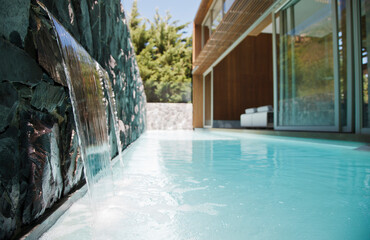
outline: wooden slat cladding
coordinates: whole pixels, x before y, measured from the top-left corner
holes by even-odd
[[[195,71],[196,74],[200,74],[207,70],[222,54],[230,46],[269,8],[273,4],[274,0],[235,0],[234,4],[226,14],[223,19],[209,39],[206,44],[197,57],[193,61],[193,66],[199,66]]]
[[[250,32],[249,36],[258,36],[268,25],[272,23],[272,18],[271,14],[266,18],[255,28]]]
[[[218,64],[214,68],[214,120],[239,120],[241,115],[246,108],[255,107],[266,105],[273,105],[273,85],[272,52],[272,35],[262,33],[257,37],[249,36],[245,39]]]

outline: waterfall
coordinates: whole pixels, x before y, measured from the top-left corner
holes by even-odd
[[[100,78],[104,85],[104,89],[106,90],[107,94],[108,103],[112,117],[113,121],[114,131],[116,139],[116,143],[118,152],[118,158],[122,168],[123,166],[123,162],[121,148],[122,150],[122,146],[120,138],[120,132],[118,124],[118,119],[117,110],[114,93],[109,77],[106,71],[104,71],[98,63],[96,63],[96,67],[99,73],[101,78]]]
[[[52,15],[42,3],[37,2],[47,13],[53,25],[54,33],[57,40],[62,58],[65,74],[71,100],[76,127],[76,131],[79,137],[79,142],[87,184],[93,210],[97,211],[106,197],[113,195],[113,177],[112,172],[109,141],[108,118],[106,107],[108,105],[113,120],[119,160],[122,165],[120,135],[118,125],[118,119],[113,90],[107,73],[66,30]],[[106,92],[107,98],[104,95]]]

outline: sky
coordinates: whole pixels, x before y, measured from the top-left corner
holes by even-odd
[[[196,12],[200,4],[201,0],[138,0],[138,8],[139,14],[143,17],[153,20],[154,13],[157,7],[161,16],[166,15],[166,11],[169,11],[172,17],[172,21],[179,20],[178,25],[184,24],[190,21],[190,23],[185,31],[188,32],[184,35],[189,37],[192,33],[192,23],[195,17]],[[120,0],[123,4],[126,15],[129,17],[131,10],[132,4],[134,0]]]

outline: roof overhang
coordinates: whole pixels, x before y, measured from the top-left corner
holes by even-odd
[[[198,10],[194,19],[194,23],[196,24],[200,24],[202,23],[204,19],[207,14],[207,13],[213,2],[213,0],[202,0],[198,9]]]
[[[258,35],[266,26],[270,24],[272,20],[270,11],[277,1],[271,0],[235,0],[229,11],[225,15],[223,19],[209,39],[197,57],[193,61],[193,66],[199,66],[193,69],[193,74],[202,74],[214,64],[220,57],[225,55],[225,52],[230,51],[230,47],[234,46],[236,42],[243,40],[248,35]],[[212,3],[212,0],[202,0],[195,19],[194,22],[197,24],[201,24],[208,10]]]

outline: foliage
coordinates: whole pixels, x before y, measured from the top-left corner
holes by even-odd
[[[159,15],[157,9],[153,21],[140,18],[137,7],[137,1],[134,1],[129,22],[131,37],[135,50],[141,76],[143,80],[148,103],[149,102],[190,102],[191,98],[191,69],[192,43],[190,37],[183,37],[182,31],[188,24],[177,26],[178,21],[171,21],[171,15],[167,11],[167,15],[163,17]]]

